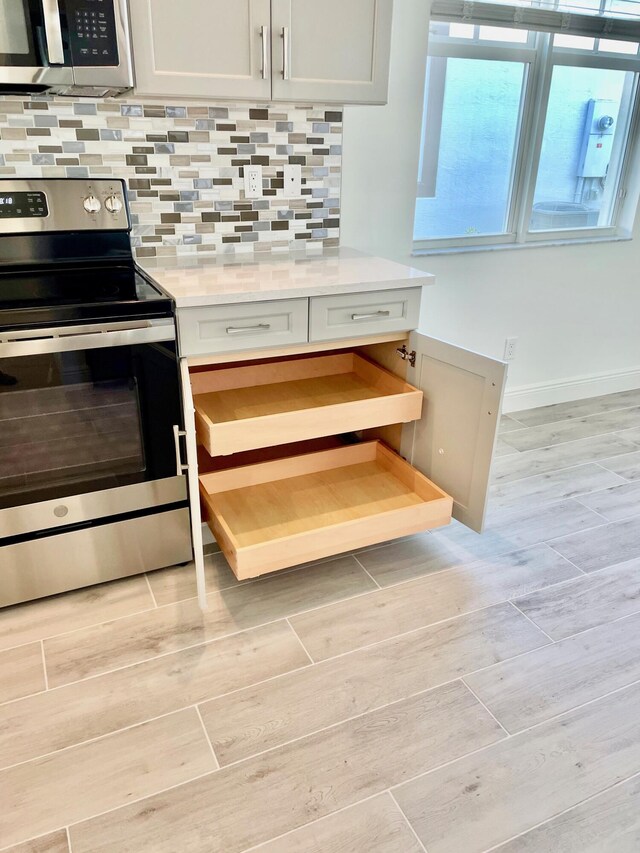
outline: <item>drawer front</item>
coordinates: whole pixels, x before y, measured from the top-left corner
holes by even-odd
[[[178,310],[178,327],[180,355],[187,356],[234,352],[276,346],[304,343],[308,341],[308,300],[304,298],[280,301],[208,306]]]
[[[332,340],[416,329],[419,323],[421,292],[423,288],[413,288],[317,297],[310,299],[310,341]]]

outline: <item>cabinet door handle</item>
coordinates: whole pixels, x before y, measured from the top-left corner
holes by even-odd
[[[173,428],[176,462],[176,472],[177,476],[181,476],[188,470],[188,466],[182,462],[180,443],[180,438],[186,436],[186,431],[180,429],[178,425],[174,423]]]
[[[262,66],[261,73],[262,79],[268,79],[268,55],[269,33],[269,27],[265,26],[261,26],[261,38],[262,60]]]
[[[283,53],[282,72],[283,80],[289,80],[289,53],[290,49],[289,34],[289,27],[282,27]]]
[[[359,320],[372,319],[377,319],[382,317],[386,317],[390,315],[390,310],[379,310],[375,312],[365,313],[357,313],[350,315],[353,321]]]
[[[226,333],[230,335],[247,333],[268,331],[271,327],[271,324],[256,324],[258,325],[243,327],[226,327]]]

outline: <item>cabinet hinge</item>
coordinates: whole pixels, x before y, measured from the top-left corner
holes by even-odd
[[[417,355],[416,350],[408,351],[406,345],[403,344],[402,348],[397,348],[396,351],[400,358],[406,361],[408,361],[411,367],[415,367],[416,363]]]

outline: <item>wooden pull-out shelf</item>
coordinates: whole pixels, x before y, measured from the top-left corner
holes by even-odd
[[[200,475],[201,493],[208,512],[210,526],[238,579],[245,579],[356,548],[360,548],[450,523],[452,510],[452,499],[395,453],[378,441],[373,441]]]
[[[191,373],[198,439],[212,456],[228,454],[380,426],[409,422],[421,418],[422,392],[376,364],[352,352]]]

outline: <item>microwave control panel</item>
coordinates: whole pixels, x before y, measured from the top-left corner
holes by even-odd
[[[66,8],[71,55],[73,66],[119,66],[118,45],[114,5],[114,0],[66,0]]]

